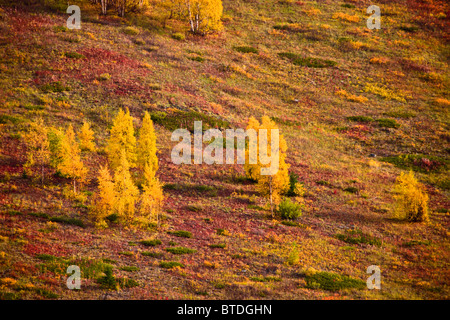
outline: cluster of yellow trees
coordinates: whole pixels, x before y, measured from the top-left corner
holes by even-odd
[[[161,184],[156,175],[158,168],[156,137],[152,120],[148,112],[144,114],[141,127],[136,138],[132,117],[128,109],[119,111],[113,122],[105,150],[108,158],[108,165],[101,167],[98,174],[99,190],[90,211],[90,217],[98,227],[106,227],[105,219],[114,213],[123,224],[147,225],[151,222],[159,223],[159,215],[164,197]],[[28,171],[33,167],[40,168],[42,184],[46,166],[52,166],[62,175],[73,180],[73,193],[77,194],[77,183],[82,183],[86,181],[88,171],[82,160],[82,153],[95,151],[94,133],[86,121],[76,135],[72,125],[65,130],[46,127],[41,118],[30,124],[30,128],[24,135],[27,148],[27,160],[24,167]],[[294,189],[294,195],[302,196],[303,192],[301,183],[293,186],[288,172],[289,166],[286,162],[287,145],[283,136],[279,134],[279,147],[274,150],[267,148],[269,158],[274,151],[279,158],[279,166],[277,172],[270,175],[262,175],[260,169],[271,165],[263,165],[259,159],[260,154],[258,149],[256,164],[249,164],[249,146],[246,147],[246,159],[244,167],[247,178],[257,181],[257,191],[268,200],[272,214],[282,201],[283,196]],[[398,217],[412,221],[428,221],[428,196],[423,185],[418,182],[413,172],[399,174],[394,189],[396,204],[395,212]],[[257,133],[257,150],[260,146],[260,129],[272,130],[277,128],[274,122],[265,115],[260,122],[251,116],[246,129],[254,129]],[[134,168],[143,174],[135,181],[130,170]],[[271,145],[272,134],[267,135],[267,144]],[[137,188],[136,181],[142,186],[142,192]]]
[[[162,0],[160,2],[165,9],[170,13],[170,17],[174,17],[188,22],[192,33],[201,33],[218,30],[222,28],[221,18],[223,13],[223,9],[222,0]]]
[[[132,118],[128,111],[120,110],[113,123],[106,149],[110,167],[115,175],[112,176],[108,167],[101,167],[99,174],[99,192],[95,206],[91,212],[91,216],[98,227],[106,226],[105,218],[112,214],[116,214],[121,222],[125,224],[137,224],[143,226],[154,220],[158,225],[158,216],[162,206],[163,198],[162,186],[156,175],[158,164],[156,141],[153,123],[149,114],[145,112],[142,125],[139,131],[138,139],[136,139]],[[142,194],[138,189],[130,173],[130,168],[137,168],[143,171]]]
[[[90,217],[98,227],[106,227],[105,218],[112,214],[116,214],[120,221],[125,224],[133,224],[146,225],[154,220],[158,224],[158,215],[162,205],[163,197],[162,186],[156,176],[158,165],[156,142],[156,136],[150,115],[146,112],[144,116],[142,126],[139,131],[138,139],[136,140],[132,117],[128,111],[120,110],[113,123],[106,149],[109,165],[101,167],[98,175],[99,189],[95,202],[90,211]],[[82,151],[95,151],[94,134],[90,127],[89,123],[85,122],[76,136],[72,124],[65,130],[46,127],[41,119],[31,123],[29,130],[25,134],[25,142],[27,146],[27,161],[24,167],[28,170],[32,167],[38,167],[41,171],[41,179],[44,183],[44,168],[49,165],[57,169],[59,173],[73,181],[73,191],[77,194],[77,182],[82,183],[86,181],[88,171],[82,160]],[[131,167],[139,169],[143,172],[142,186],[143,192],[141,193],[135,183],[130,172]],[[110,168],[114,172],[111,176]]]
[[[186,21],[189,25],[191,33],[203,33],[211,31],[219,30],[222,28],[221,19],[223,12],[222,0],[156,0],[152,1],[148,0],[92,0],[90,1],[101,6],[102,14],[106,15],[109,7],[114,7],[117,11],[118,15],[122,17],[128,12],[134,11],[148,7],[151,3],[155,5],[151,8],[159,8],[167,13],[166,17],[170,19],[174,18]]]
[[[60,174],[72,179],[75,194],[77,190],[77,182],[84,182],[88,172],[81,159],[81,151],[95,151],[95,145],[93,141],[94,134],[90,127],[89,123],[85,122],[82,127],[78,135],[79,142],[76,140],[76,136],[73,128],[71,124],[64,132],[62,129],[50,128],[45,126],[41,118],[36,121],[31,123],[29,129],[24,135],[27,148],[27,160],[24,167],[28,172],[33,167],[39,167],[41,170],[41,180],[44,184],[44,168],[49,165],[57,169]]]
[[[269,200],[272,215],[274,208],[278,207],[282,201],[282,198],[290,188],[294,190],[294,195],[298,195],[297,201],[301,204],[304,191],[302,185],[297,182],[295,186],[291,186],[292,182],[289,176],[289,165],[285,162],[286,158],[287,145],[285,140],[281,134],[279,140],[279,149],[275,151],[279,153],[279,169],[274,175],[261,175],[261,167],[269,167],[269,165],[262,165],[259,159],[259,151],[257,164],[249,164],[249,147],[246,148],[246,162],[244,166],[247,178],[257,181],[257,189],[260,194]],[[407,173],[403,172],[397,177],[393,190],[395,203],[394,215],[398,218],[407,220],[413,222],[425,222],[429,220],[428,205],[428,196],[424,185],[417,180],[412,171]],[[277,129],[276,125],[270,118],[265,116],[260,124],[255,118],[251,117],[248,122],[247,129],[253,129],[259,132],[259,129],[266,129],[270,132],[271,129]],[[269,134],[267,142],[269,146],[271,142],[271,137]],[[260,137],[258,133],[258,149]],[[269,147],[268,152],[274,152]]]

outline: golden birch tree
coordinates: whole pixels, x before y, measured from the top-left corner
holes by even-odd
[[[81,159],[81,151],[78,143],[75,138],[75,133],[71,124],[66,131],[64,136],[61,142],[61,147],[62,157],[61,161],[58,165],[58,169],[62,174],[67,176],[72,179],[73,185],[73,189],[74,193],[77,193],[76,184],[77,181],[82,182],[86,179],[87,174],[87,170],[84,165]]]
[[[34,167],[39,167],[41,171],[41,183],[44,184],[44,169],[46,165],[50,164],[50,146],[48,138],[48,128],[44,124],[42,119],[38,119],[37,121],[31,123],[28,131],[25,135],[25,141],[27,148],[27,161],[24,166],[26,168]]]
[[[113,121],[113,125],[110,131],[110,136],[107,143],[106,151],[112,169],[117,168],[121,163],[121,153],[123,149],[125,152],[126,159],[130,167],[135,167],[136,159],[136,139],[133,124],[133,119],[130,114],[128,108],[125,113],[121,108],[118,114]]]

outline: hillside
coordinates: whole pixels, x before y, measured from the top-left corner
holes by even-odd
[[[187,24],[174,18],[165,21],[156,0],[146,11],[117,17],[112,10],[105,16],[89,1],[72,1],[82,9],[80,30],[67,30],[67,1],[31,1],[26,5],[0,0],[0,299],[450,299],[449,189],[450,185],[449,7],[447,1],[378,1],[382,19],[381,30],[366,28],[368,1],[356,0],[336,1],[224,0],[223,30],[203,36],[190,34]],[[192,121],[201,120],[206,127],[245,128],[250,117],[270,116],[287,141],[287,162],[305,188],[303,215],[294,222],[271,216],[264,199],[256,192],[255,184],[245,178],[243,165],[175,165],[171,159],[171,133],[178,128],[192,128]],[[164,185],[165,199],[159,228],[128,228],[110,219],[108,228],[99,231],[87,217],[98,188],[97,173],[107,162],[105,148],[113,120],[120,108],[128,108],[138,129],[145,110],[151,114],[155,125],[159,163],[158,177]],[[45,167],[45,183],[25,173],[26,151],[23,133],[31,122],[41,117],[47,126],[80,129],[85,120],[91,123],[98,151],[82,155],[89,177],[76,197],[67,195],[72,183],[49,166]],[[393,218],[394,202],[393,186],[400,173],[412,170],[429,195],[430,222],[409,222]],[[67,290],[65,273],[69,265],[81,266],[82,290]],[[371,264],[381,267],[381,290],[366,289],[367,269]],[[98,282],[109,267],[121,289]],[[133,171],[136,180],[141,172]]]

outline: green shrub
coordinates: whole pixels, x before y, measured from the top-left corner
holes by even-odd
[[[51,218],[50,217],[47,213],[38,212],[36,213],[29,213],[29,215],[36,217],[47,219]]]
[[[178,32],[173,34],[172,33],[172,38],[176,40],[183,41],[187,38],[186,37],[185,34]]]
[[[203,209],[203,207],[198,205],[188,205],[187,204],[186,209],[193,212],[201,212]]]
[[[41,85],[41,90],[45,92],[57,92],[70,91],[70,87],[66,86],[63,85],[60,81],[56,81],[56,82],[49,83],[42,86]]]
[[[133,252],[127,251],[126,251],[119,252],[120,255],[131,256],[135,255],[134,254]]]
[[[264,207],[256,205],[250,204],[246,206],[248,207],[246,208],[260,211],[266,211],[266,209]]]
[[[294,173],[289,173],[289,189],[286,194],[288,196],[296,196],[296,191],[295,193],[296,186],[298,182],[298,175]]]
[[[298,182],[298,175],[294,173],[289,173],[289,189],[286,194],[286,196],[291,197],[301,197],[304,195],[304,191],[305,192],[302,184]]]
[[[143,251],[142,250],[141,255],[155,258],[160,258],[164,256],[164,254],[160,252],[155,252]]]
[[[218,244],[210,244],[209,247],[212,248],[220,248],[224,249],[226,246],[226,244],[224,243],[220,243]]]
[[[44,106],[40,105],[25,104],[24,106],[23,104],[23,108],[24,108],[31,111],[36,111],[43,110],[44,108]]]
[[[58,295],[52,291],[44,288],[38,288],[34,289],[35,292],[45,298],[50,299],[57,299],[58,297]]]
[[[145,40],[138,38],[139,39],[135,39],[134,42],[135,44],[140,45],[144,45],[146,44]]]
[[[330,60],[319,59],[321,58],[301,57],[300,55],[292,53],[287,52],[283,52],[278,54],[280,57],[289,59],[292,63],[296,65],[309,67],[316,68],[321,68],[332,67],[338,64],[334,61]]]
[[[166,112],[158,111],[156,112],[151,113],[151,117],[152,121],[157,122],[162,122],[167,116]],[[174,184],[165,184],[168,185],[176,185]]]
[[[155,246],[160,245],[162,244],[161,240],[157,239],[152,239],[148,240],[143,240],[139,242],[145,246]]]
[[[118,262],[115,260],[107,258],[103,258],[102,261],[106,264],[115,264]]]
[[[161,268],[170,269],[175,267],[179,267],[183,268],[184,266],[183,264],[178,262],[172,261],[162,261],[160,262],[160,266]]]
[[[63,55],[65,55],[65,57],[75,59],[80,59],[85,58],[85,56],[76,52],[67,52]]]
[[[380,125],[378,126],[389,128],[394,128],[396,129],[400,127],[401,125],[394,119],[383,118],[381,119],[377,119],[376,122]]]
[[[22,139],[22,135],[19,133],[11,133],[10,136],[11,139],[18,140]]]
[[[286,262],[288,265],[293,266],[299,263],[300,259],[300,258],[296,243],[294,242],[287,258]]]
[[[272,276],[256,277],[256,276],[254,277],[250,277],[250,280],[257,282],[280,282],[281,280],[281,278]]]
[[[192,188],[200,192],[205,192],[217,190],[216,187],[208,185],[194,185],[196,186],[192,186]]]
[[[331,186],[331,183],[327,181],[323,180],[320,180],[316,182],[318,184],[324,186]]]
[[[55,222],[72,225],[78,226],[84,228],[85,226],[82,220],[81,220],[77,218],[73,218],[65,216],[59,216],[55,217],[50,217],[49,220],[53,222]]]
[[[21,295],[18,293],[14,292],[10,292],[0,291],[0,300],[21,300]]]
[[[173,235],[178,236],[176,237],[192,238],[192,233],[188,231],[178,230],[180,231],[169,231],[166,233]]]
[[[372,236],[363,233],[362,231],[358,230],[351,230],[347,231],[343,234],[337,234],[335,237],[338,239],[347,243],[354,244],[368,244],[372,245],[381,246],[381,240]]]
[[[127,34],[128,35],[138,35],[140,33],[139,29],[138,29],[134,27],[129,26],[123,29],[123,33]]]
[[[252,53],[257,54],[259,52],[258,49],[255,48],[250,46],[236,46],[232,48],[238,52],[245,53]]]
[[[191,254],[196,252],[196,250],[187,248],[185,247],[169,247],[171,248],[166,248],[165,250],[170,253],[179,255],[180,254]]]
[[[135,287],[140,285],[137,281],[125,277],[121,278],[116,278],[113,274],[112,267],[110,266],[106,266],[104,272],[105,275],[97,279],[97,283],[101,285],[102,288],[112,290],[116,290],[120,288],[130,288]],[[122,267],[126,270],[127,267]],[[130,268],[137,268],[135,267],[128,267]]]
[[[411,247],[419,245],[423,245],[427,246],[431,245],[431,242],[428,240],[413,240],[406,242],[402,244],[402,246],[407,247]]]
[[[354,187],[346,187],[348,188],[344,188],[343,190],[350,193],[358,193],[359,189],[358,191],[358,188]]]
[[[70,43],[78,43],[82,42],[82,40],[80,36],[66,36],[61,38],[63,39],[63,40]]]
[[[285,220],[281,222],[284,225],[288,226],[292,226],[294,227],[299,225],[298,222],[296,222],[289,220]]]
[[[321,289],[331,291],[338,291],[342,289],[354,288],[358,289],[362,289],[366,288],[366,283],[363,281],[358,279],[354,279],[348,276],[342,275],[326,272],[318,272],[306,275],[306,284],[307,288],[314,289]]]
[[[20,118],[19,117],[2,114],[1,116],[0,114],[0,124],[8,124],[8,122],[12,123],[13,124],[17,124],[24,121]]]
[[[55,261],[61,259],[57,257],[49,254],[36,254],[35,257],[41,260],[46,261]]]
[[[8,210],[7,213],[12,216],[18,216],[23,215],[23,213],[19,211],[15,210]]]
[[[107,267],[104,271],[104,276],[97,279],[97,283],[99,283],[100,284],[102,288],[109,289],[117,289],[117,281],[114,275],[113,274],[112,267]]]
[[[293,220],[301,216],[302,214],[302,205],[294,202],[290,199],[288,198],[284,198],[282,202],[279,204],[278,211],[283,219]]]
[[[139,286],[139,282],[136,281],[136,280],[125,277],[121,278],[119,278],[118,277],[117,282],[120,288],[131,288]]]
[[[192,57],[188,57],[188,59],[193,61],[200,62],[204,62],[205,59],[202,57],[198,56],[194,56]]]
[[[110,222],[114,222],[118,221],[119,216],[118,215],[117,213],[113,213],[113,214],[107,216],[106,219],[110,221]]]
[[[131,272],[135,272],[141,270],[138,267],[134,266],[122,266],[124,267],[120,267],[119,269],[124,271]]]
[[[293,33],[304,33],[308,31],[309,31],[309,29],[302,26],[297,23],[278,23],[272,27],[277,30],[282,30],[287,31]]]
[[[351,117],[347,117],[347,120],[363,123],[367,123],[375,121],[373,119],[373,118],[366,116],[349,116]]]
[[[418,26],[408,25],[403,25],[398,28],[406,32],[412,33],[416,32],[419,28]]]

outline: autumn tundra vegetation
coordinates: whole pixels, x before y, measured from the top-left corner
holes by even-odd
[[[255,0],[75,0],[69,3],[81,9],[81,29],[69,29],[66,0],[0,0],[0,299],[444,299],[449,299],[449,160],[449,7],[445,0],[381,1],[377,3],[364,0],[321,1]],[[263,131],[278,130],[278,170],[262,175],[270,165],[258,158],[250,163],[251,139],[245,140],[245,164],[173,163],[171,153],[176,144],[171,134],[181,128],[193,134],[196,121],[202,121],[202,130],[255,129],[257,150]],[[368,29],[366,23],[368,6],[379,5],[381,12],[381,29]],[[381,289],[369,289],[366,284],[368,266],[377,266],[381,271]],[[68,266],[78,266],[81,271],[81,289],[67,288]],[[200,143],[226,149],[227,139],[215,137]]]

